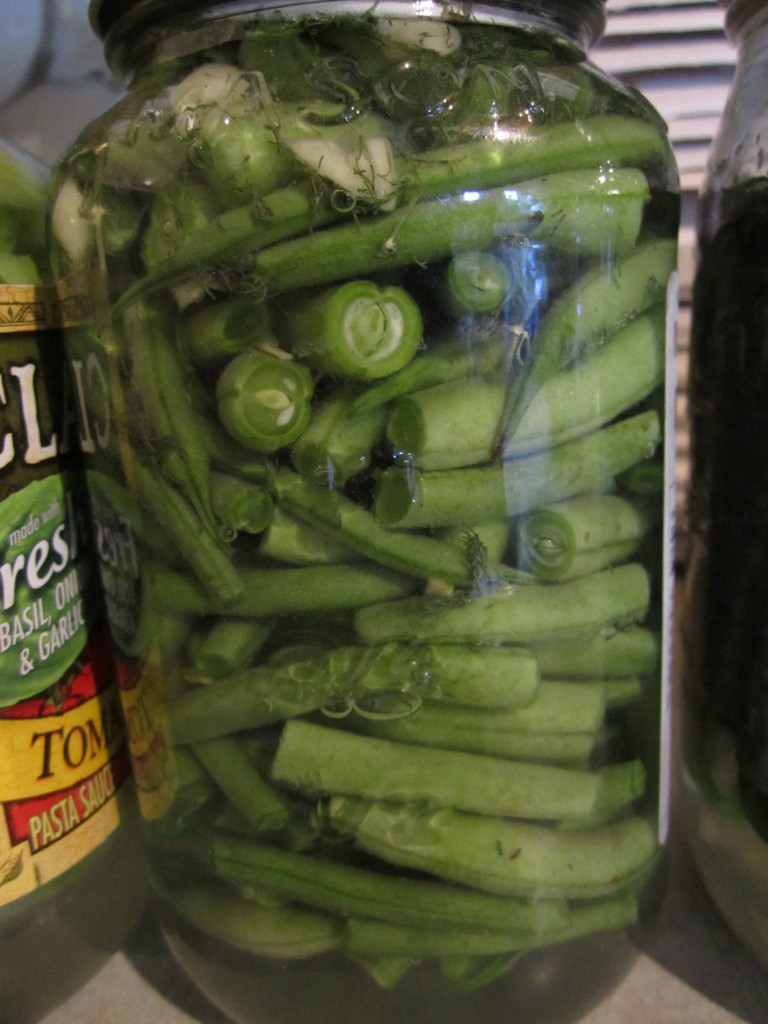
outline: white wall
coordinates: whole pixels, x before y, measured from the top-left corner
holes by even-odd
[[[0,39],[0,133],[47,163],[55,161],[85,124],[108,107],[119,93],[119,87],[110,74],[103,59],[101,44],[87,22],[87,0],[0,0],[0,23],[4,27]]]

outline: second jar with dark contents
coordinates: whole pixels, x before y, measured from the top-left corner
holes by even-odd
[[[768,123],[765,83],[768,79],[768,4],[763,0],[741,0],[727,4],[726,29],[738,52],[736,75],[710,157],[701,206],[699,229],[699,259],[694,290],[690,402],[692,461],[690,508],[691,543],[682,631],[684,659],[686,819],[692,852],[704,883],[728,925],[765,967],[768,963],[768,465],[765,440],[768,415],[768,253],[765,242],[768,225],[768,165],[765,151]]]
[[[666,759],[662,722],[667,690],[669,501],[664,484],[665,368],[678,219],[677,174],[662,122],[643,100],[599,71],[584,55],[604,26],[600,1],[469,8],[391,6],[189,4],[183,17],[155,4],[94,4],[93,17],[114,67],[133,75],[126,99],[84,131],[59,168],[52,217],[62,294],[91,297],[92,319],[68,335],[84,368],[84,429],[93,439],[89,477],[113,632],[148,728],[138,765],[158,903],[170,947],[203,989],[238,1021],[342,1022],[351,1019],[455,1022],[572,1019],[617,980],[632,958],[627,935],[653,912],[666,836]]]

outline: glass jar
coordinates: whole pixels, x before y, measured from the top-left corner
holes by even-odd
[[[765,299],[768,267],[763,231],[768,225],[768,184],[763,147],[768,124],[768,3],[744,0],[727,4],[726,31],[738,48],[736,73],[710,157],[700,206],[698,263],[693,300],[690,405],[692,459],[690,501],[690,559],[686,575],[681,636],[686,716],[684,742],[687,824],[693,856],[708,890],[727,923],[748,948],[768,967],[768,632],[768,457],[762,442],[768,396],[765,362],[768,343],[768,310]]]
[[[123,942],[142,911],[145,886],[140,868],[141,830],[130,780],[130,763],[94,550],[86,524],[87,495],[78,461],[74,417],[65,393],[66,360],[45,243],[45,212],[48,184],[46,171],[6,143],[0,143],[0,434],[0,523],[2,616],[0,634],[0,1020],[23,1024],[38,1019],[92,975]]]
[[[63,293],[92,297],[94,322],[68,335],[73,358],[90,367],[83,410],[93,442],[89,474],[113,633],[147,718],[137,768],[158,907],[169,946],[203,991],[236,1020],[328,1023],[355,1019],[447,1022],[574,1019],[619,980],[658,899],[666,831],[666,702],[670,529],[665,473],[665,357],[673,308],[679,199],[676,169],[662,122],[640,97],[597,70],[584,54],[603,27],[602,2],[485,5],[363,4],[94,4],[91,13],[113,67],[130,75],[126,99],[82,133],[59,167],[51,220]]]

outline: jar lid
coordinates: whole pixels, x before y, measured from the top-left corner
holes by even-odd
[[[233,26],[227,24],[230,19],[248,19],[259,12],[270,11],[289,17],[289,12],[306,15],[327,12],[366,15],[371,12],[370,0],[90,0],[89,15],[92,28],[103,41],[106,60],[112,70],[121,75],[129,73],[166,38],[182,38],[184,31],[219,24],[228,39]],[[605,27],[605,0],[472,0],[466,5],[460,5],[461,14],[479,22],[501,23],[521,21],[541,28],[556,31],[583,56],[601,37]],[[377,12],[392,17],[413,17],[414,7],[418,6],[419,15],[438,18],[455,10],[447,0],[426,0],[415,5],[413,0],[384,0],[375,7]]]
[[[136,0],[91,0],[89,7],[89,16],[92,27],[98,36],[103,39],[107,34],[124,16],[131,14],[141,19],[142,15],[151,15],[155,18],[166,14],[180,13],[192,6],[182,0]]]
[[[246,7],[252,9],[297,6],[298,0],[255,0],[245,3],[234,0],[211,0],[207,3],[187,0],[91,0],[89,8],[90,22],[97,35],[103,40],[118,23],[125,20],[126,28],[188,13],[196,8],[206,11],[220,18],[243,12]],[[550,18],[579,35],[585,36],[590,44],[594,44],[602,35],[605,25],[605,0],[494,0],[480,0],[479,9],[499,9],[522,13],[540,20]],[[435,0],[434,7],[438,12],[442,6],[440,0]],[[446,9],[450,11],[450,5],[446,4]],[[337,6],[344,7],[343,1]]]

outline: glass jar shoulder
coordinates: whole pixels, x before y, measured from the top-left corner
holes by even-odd
[[[765,135],[768,128],[768,104],[765,93],[765,78],[768,71],[768,9],[764,4],[739,32],[737,59],[734,75],[708,161],[706,184],[707,190],[714,193],[729,189],[766,175]]]
[[[62,166],[71,176],[132,197],[137,209],[158,192],[184,178],[209,191],[208,204],[218,213],[297,184],[334,193],[336,203],[384,202],[410,186],[421,198],[433,192],[500,184],[576,166],[638,166],[657,189],[677,188],[674,158],[661,120],[647,102],[554,38],[517,28],[403,19],[327,18],[322,21],[261,22],[242,30],[238,39],[159,63],[147,63],[135,78],[126,97],[82,134]],[[490,181],[466,158],[469,145],[477,152],[506,144],[508,161]],[[359,147],[370,182],[366,190],[338,160]],[[454,164],[454,173],[425,182],[419,171],[427,153],[432,164]],[[537,161],[517,160],[519,154],[536,149]]]

